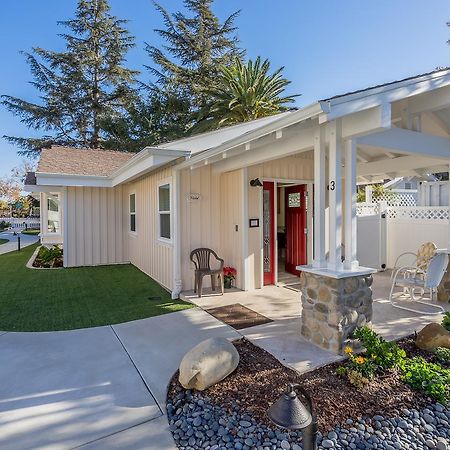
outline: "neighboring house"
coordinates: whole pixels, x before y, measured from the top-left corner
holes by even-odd
[[[276,283],[280,271],[298,274],[297,265],[310,264],[302,270],[324,277],[338,278],[368,275],[371,270],[359,267],[356,257],[356,181],[368,183],[403,176],[412,177],[419,171],[426,173],[446,172],[450,161],[450,123],[442,123],[442,112],[450,112],[450,70],[445,69],[319,101],[307,107],[165,144],[133,154],[102,150],[88,150],[57,147],[42,150],[35,182],[27,186],[28,191],[41,192],[42,243],[63,243],[65,267],[131,262],[178,296],[180,290],[193,289],[193,268],[189,258],[191,250],[198,247],[212,247],[228,264],[238,269],[237,288],[247,290]],[[345,261],[340,257],[345,243]]]

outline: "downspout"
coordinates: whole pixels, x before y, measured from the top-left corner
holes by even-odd
[[[63,267],[68,267],[68,196],[67,187],[63,187],[61,194],[62,198],[62,224],[63,246]]]
[[[178,167],[174,167],[173,172],[172,194],[173,204],[172,214],[173,226],[173,289],[171,294],[172,300],[178,299],[182,290],[181,263],[181,240],[180,238],[181,234],[180,211],[181,204],[180,197],[180,170]]]

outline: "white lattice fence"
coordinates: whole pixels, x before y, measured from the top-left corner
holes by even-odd
[[[378,203],[357,203],[357,207],[356,208],[358,217],[359,216],[366,216],[375,215],[379,213],[380,209],[380,207]]]
[[[397,191],[392,191],[379,195],[373,194],[373,201],[376,202],[385,201],[388,206],[406,206],[404,207],[413,206],[417,206],[417,199],[418,195],[416,190],[399,190]]]
[[[448,207],[405,207],[388,207],[386,210],[386,215],[388,219],[406,219],[415,220],[438,221],[447,221],[449,218],[449,211]]]

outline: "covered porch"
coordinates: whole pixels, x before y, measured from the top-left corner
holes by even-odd
[[[237,287],[245,292],[265,288],[252,294],[255,309],[264,310],[274,303],[283,303],[285,296],[276,286],[268,288],[268,284],[277,284],[278,280],[268,277],[266,273],[276,270],[278,261],[271,256],[270,240],[276,244],[277,239],[275,227],[266,225],[265,205],[266,191],[274,198],[266,184],[303,184],[306,188],[306,227],[297,232],[307,234],[307,261],[299,261],[296,270],[301,271],[301,306],[298,294],[293,294],[281,310],[297,310],[295,328],[307,340],[333,353],[341,353],[346,341],[356,327],[372,322],[387,336],[395,337],[397,328],[402,320],[406,327],[416,322],[415,316],[396,317],[387,301],[387,294],[376,294],[376,284],[388,282],[380,275],[372,276],[377,270],[359,265],[357,243],[356,192],[358,183],[368,183],[410,174],[449,172],[450,157],[450,72],[445,70],[324,100],[307,108],[285,115],[261,128],[243,134],[211,150],[192,157],[188,164],[191,172],[208,169],[212,177],[225,177],[235,173],[236,203],[230,209],[235,215],[229,229],[228,242],[233,242],[232,246],[223,245],[225,255],[238,269]],[[304,170],[302,177],[295,172],[295,159]],[[282,160],[288,165],[282,171],[275,169]],[[450,248],[450,224],[447,240]],[[273,289],[274,294],[264,294]],[[267,295],[269,302],[262,300]],[[196,302],[209,301],[192,299]]]
[[[182,295],[183,299],[190,301],[206,311],[222,306],[240,304],[271,320],[267,323],[237,330],[237,332],[275,356],[286,364],[302,372],[307,371],[334,361],[340,358],[334,352],[320,348],[301,335],[301,327],[302,305],[298,292],[279,286],[267,286],[262,289],[248,292],[240,291],[227,291],[224,296],[207,292],[201,299],[191,293]],[[393,308],[387,299],[390,287],[390,271],[373,274],[374,281],[372,286],[373,298],[373,312],[372,325],[374,330],[388,340],[399,339],[419,331],[429,322],[441,322],[441,316],[422,314],[417,314]],[[442,304],[446,310],[450,312],[450,304]]]

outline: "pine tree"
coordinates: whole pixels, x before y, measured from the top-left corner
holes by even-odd
[[[2,95],[2,103],[27,126],[44,134],[42,138],[17,137],[5,136],[6,139],[20,147],[19,153],[29,156],[35,156],[40,148],[47,147],[53,144],[95,148],[102,146],[102,123],[114,117],[120,116],[132,95],[132,86],[137,72],[124,67],[126,53],[134,44],[134,39],[125,28],[126,21],[117,18],[111,14],[108,0],[79,0],[74,19],[58,22],[69,31],[61,35],[65,42],[65,51],[58,52],[35,47],[32,52],[25,55],[34,79],[31,83],[39,93],[40,103],[34,103],[7,95]]]
[[[236,58],[242,58],[244,53],[239,47],[239,41],[234,23],[240,11],[231,14],[222,24],[212,10],[213,0],[184,0],[184,5],[189,15],[182,12],[170,13],[155,2],[155,6],[163,16],[165,28],[155,30],[166,42],[162,49],[149,45],[145,47],[154,65],[148,68],[156,80],[150,87],[166,110],[171,114],[175,113],[170,106],[176,104],[178,108],[176,112],[178,122],[185,131],[191,126],[197,113],[208,101],[210,88],[216,85],[220,67],[228,67],[232,65]]]

